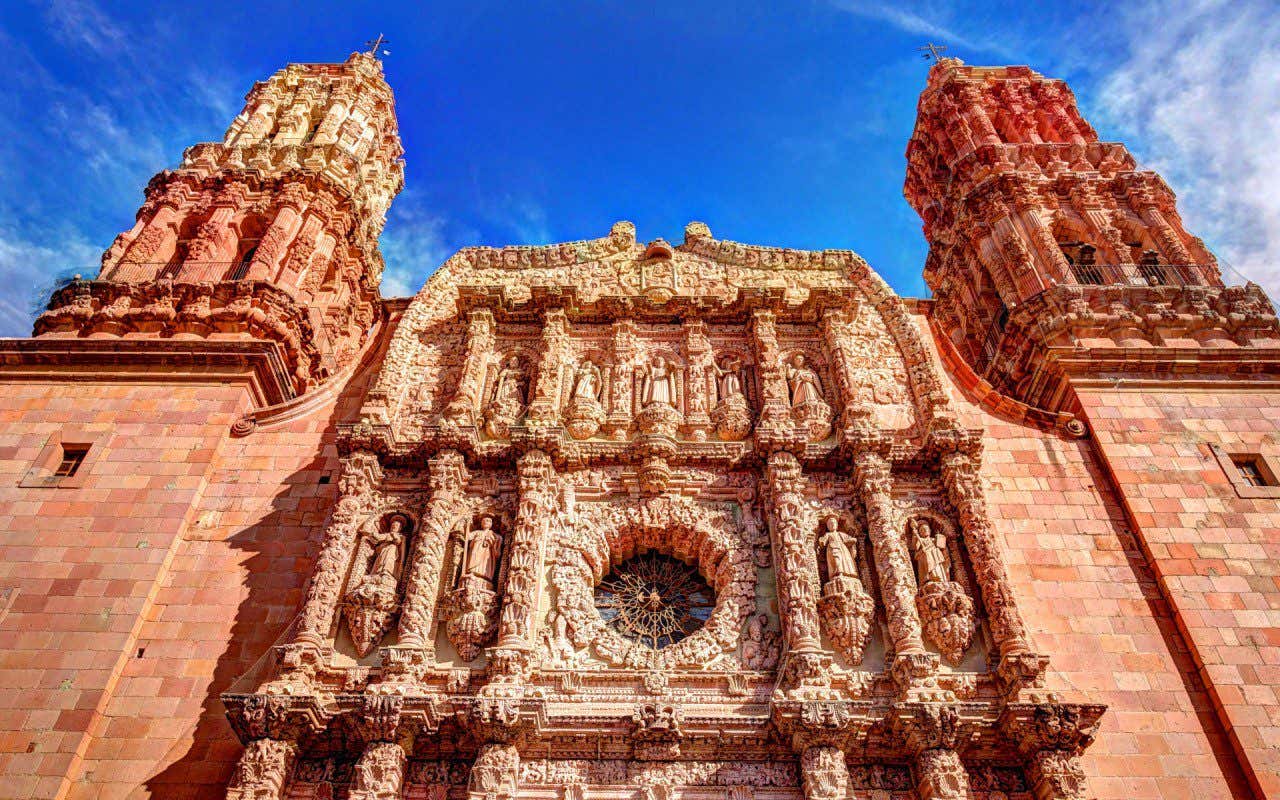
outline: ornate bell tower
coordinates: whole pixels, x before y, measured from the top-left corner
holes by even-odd
[[[1026,67],[972,67],[946,57],[933,66],[918,105],[917,123],[907,150],[906,198],[921,216],[930,249],[924,275],[936,298],[934,322],[960,359],[1001,394],[1050,412],[1072,411],[1069,375],[1142,369],[1160,372],[1174,352],[1248,348],[1274,342],[1278,334],[1272,306],[1257,286],[1225,287],[1215,257],[1181,224],[1173,193],[1157,173],[1140,170],[1124,145],[1100,141],[1063,82],[1047,78]],[[1218,353],[1212,369],[1233,369]],[[1151,351],[1139,360],[1124,354],[1141,349]]]
[[[178,168],[159,173],[150,181],[135,226],[119,235],[104,255],[97,280],[76,280],[57,292],[35,326],[36,337],[122,337],[143,351],[162,338],[169,349],[213,348],[257,358],[263,402],[280,402],[309,390],[351,360],[380,312],[377,300],[383,264],[377,245],[389,205],[403,186],[403,162],[392,94],[376,57],[356,52],[342,64],[293,64],[254,86],[222,141],[189,147]]]

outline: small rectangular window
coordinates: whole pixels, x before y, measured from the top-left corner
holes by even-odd
[[[83,464],[89,450],[88,446],[78,445],[63,445],[61,460],[52,474],[55,479],[68,478],[76,474]]]
[[[1255,487],[1265,487],[1277,485],[1274,477],[1267,468],[1260,457],[1249,455],[1232,456],[1231,461],[1239,473],[1241,478],[1245,484]]]

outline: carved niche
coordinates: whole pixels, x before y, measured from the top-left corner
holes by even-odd
[[[823,631],[850,664],[860,664],[871,633],[875,606],[868,589],[872,580],[867,565],[865,536],[851,534],[849,521],[840,514],[828,513],[823,517],[817,539],[819,571],[822,581],[822,592],[818,604]]]
[[[464,662],[474,661],[486,646],[491,643],[497,631],[500,607],[500,589],[505,571],[505,546],[511,528],[506,515],[486,509],[456,531],[450,538],[449,561],[452,565],[452,579],[442,602],[442,615],[449,640]]]
[[[975,608],[964,574],[963,550],[953,527],[934,515],[920,513],[910,517],[905,526],[904,537],[912,557],[917,587],[916,603],[925,637],[940,650],[945,660],[954,666],[959,665],[972,643],[976,628]]]
[[[362,658],[372,650],[387,632],[399,604],[401,593],[401,577],[413,525],[409,516],[398,511],[373,519],[361,529],[353,566],[342,595],[341,608],[357,655]]]
[[[832,410],[827,400],[822,379],[819,374],[818,363],[803,349],[795,349],[783,358],[783,372],[786,380],[791,419],[797,426],[806,431],[811,441],[821,441],[831,434]]]
[[[712,395],[715,400],[710,416],[718,438],[725,441],[742,441],[749,435],[752,427],[752,409],[748,394],[750,372],[745,358],[742,354],[730,352],[711,362],[712,380],[715,390]]]
[[[526,353],[510,351],[499,356],[489,368],[485,383],[488,388],[482,414],[485,431],[490,437],[497,439],[509,439],[511,427],[527,412],[529,397],[531,360]]]
[[[578,502],[571,524],[561,532],[553,550],[552,583],[556,591],[554,611],[562,620],[568,646],[584,651],[607,664],[637,669],[706,668],[721,659],[731,659],[737,651],[749,614],[753,609],[756,576],[751,549],[737,536],[732,510],[726,505],[700,504],[689,499],[660,496],[641,500],[615,498],[606,502]],[[643,642],[643,637],[626,635],[604,617],[597,606],[595,590],[617,565],[651,552],[691,566],[714,594],[714,604],[702,625],[676,641]],[[665,603],[667,598],[656,598],[654,604]]]

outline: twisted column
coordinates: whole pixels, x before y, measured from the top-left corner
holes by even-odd
[[[535,619],[539,593],[541,565],[550,527],[557,505],[555,470],[550,457],[544,451],[532,450],[522,455],[517,463],[518,507],[513,533],[507,551],[507,576],[503,592],[497,644],[490,659],[496,676],[503,679],[514,679],[523,673],[533,648]]]
[[[456,393],[443,414],[453,424],[470,426],[476,424],[476,417],[481,404],[485,369],[494,344],[494,321],[492,312],[487,309],[474,309],[468,315],[467,350]]]
[[[779,605],[785,644],[785,677],[780,680],[788,689],[798,685],[826,685],[828,678],[823,672],[824,655],[821,650],[818,611],[819,577],[813,535],[815,531],[803,499],[804,480],[801,466],[794,455],[785,451],[778,451],[770,455],[766,470],[769,506],[768,511]]]
[[[456,521],[466,510],[465,489],[469,476],[462,454],[455,450],[444,450],[433,457],[428,464],[430,495],[409,564],[404,601],[399,621],[399,642],[402,647],[424,648],[431,637],[439,592],[445,549]]]
[[[884,455],[874,450],[865,449],[855,453],[853,475],[857,492],[864,506],[869,538],[879,580],[881,600],[884,605],[895,658],[926,653],[922,640],[921,626],[915,604],[916,591],[910,558],[902,536],[894,529],[891,493],[892,481],[890,464]]]
[[[967,452],[955,451],[943,455],[940,459],[941,473],[948,497],[956,512],[981,590],[990,627],[1003,659],[1028,653],[1029,649],[1024,626],[1016,607],[1003,558],[986,507],[975,458]]]

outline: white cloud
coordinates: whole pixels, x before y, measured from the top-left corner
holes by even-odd
[[[1270,0],[1178,0],[1174,2],[1149,2],[1130,8],[1118,22],[1118,28],[1129,32],[1126,56],[1100,83],[1101,127],[1116,126],[1148,167],[1161,173],[1179,194],[1179,207],[1188,230],[1204,238],[1217,255],[1276,297],[1280,297],[1280,134],[1280,16]]]
[[[380,239],[380,248],[386,264],[380,290],[383,297],[398,297],[416,294],[428,278],[453,252],[445,240],[446,218],[429,210],[412,189],[402,193],[393,204],[389,214],[387,227]]]
[[[10,228],[0,227],[0,273],[7,287],[0,294],[0,337],[24,337],[30,335],[32,318],[46,300],[60,278],[70,277],[72,273],[79,273],[89,277],[95,276],[101,249],[83,240],[72,238],[48,244],[37,242],[24,237]]]
[[[111,18],[92,3],[81,0],[54,0],[47,6],[46,15],[55,34],[63,41],[86,46],[99,55],[119,57],[130,48],[127,35]]]
[[[952,17],[957,14],[954,5],[929,2],[878,2],[874,0],[830,0],[833,7],[859,17],[886,23],[904,32],[930,38],[940,45],[957,46],[969,49],[1008,56],[1009,50],[1000,38],[993,38],[991,26],[968,25]]]

